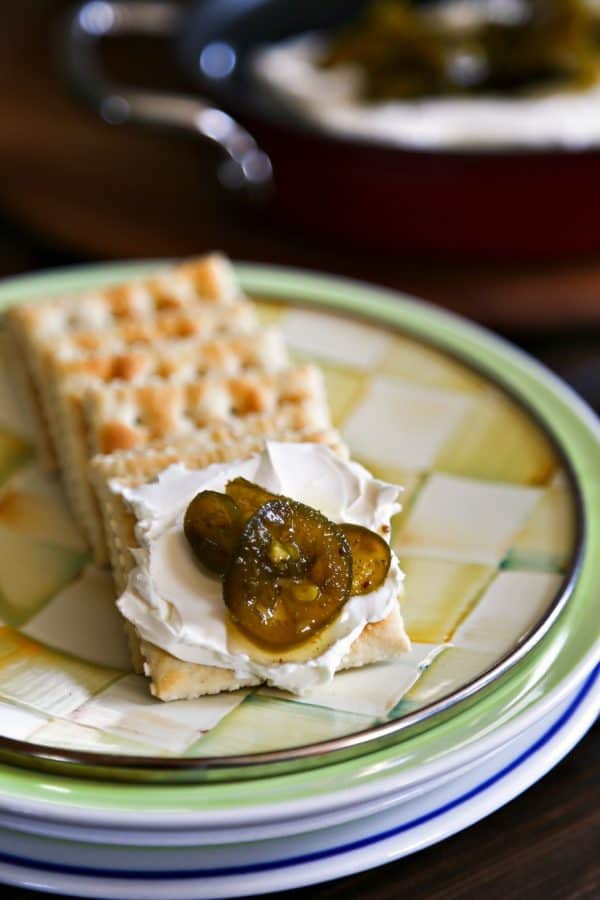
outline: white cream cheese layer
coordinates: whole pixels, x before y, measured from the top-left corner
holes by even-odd
[[[361,100],[363,77],[359,68],[347,65],[322,70],[318,64],[324,53],[325,41],[317,35],[309,34],[282,43],[261,48],[253,59],[255,74],[263,85],[300,115],[327,130],[350,136],[418,149],[517,148],[583,148],[600,143],[600,85],[583,90],[567,89],[520,97],[490,97],[438,98],[404,101],[368,102]]]
[[[352,644],[367,623],[384,620],[394,608],[401,593],[403,576],[394,553],[386,580],[380,588],[368,594],[351,597],[327,632],[327,644],[315,658],[302,661],[272,661],[234,647],[227,624],[221,581],[203,571],[194,558],[183,533],[183,518],[188,504],[197,493],[204,490],[224,491],[227,482],[240,475],[272,492],[282,494],[316,508],[333,521],[358,524],[382,534],[389,534],[390,517],[401,508],[396,501],[400,488],[378,480],[357,463],[343,461],[324,445],[269,442],[264,452],[242,462],[212,465],[202,470],[189,470],[179,464],[169,467],[152,482],[134,489],[122,488],[115,481],[111,487],[124,498],[136,514],[139,549],[135,551],[137,565],[130,575],[128,586],[117,602],[120,610],[144,638],[181,660],[234,670],[239,678],[254,676],[274,686],[300,694],[331,679]]]

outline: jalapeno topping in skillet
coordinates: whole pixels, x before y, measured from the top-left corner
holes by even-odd
[[[384,582],[391,564],[391,551],[386,541],[376,533],[362,526],[351,524],[343,524],[339,526],[343,532],[351,548],[353,565],[353,574],[351,594],[356,595],[368,593],[380,587]]]
[[[461,2],[416,4],[403,0],[380,0],[365,5],[361,16],[334,36],[320,65],[329,67],[349,64],[362,70],[362,90],[366,96],[376,100],[408,99],[421,97],[496,94],[516,95],[542,87],[563,88],[570,85],[585,88],[597,83],[600,76],[599,55],[600,39],[598,4],[589,0],[522,0],[518,3],[466,4],[466,17]],[[494,14],[497,7],[504,6],[508,16]],[[456,7],[459,16],[452,15],[452,7]]]
[[[238,542],[243,525],[242,513],[235,501],[225,494],[207,490],[196,495],[187,508],[184,519],[184,534],[194,553],[203,565],[211,571],[222,575],[228,566]]]
[[[349,544],[341,529],[314,509],[284,497],[278,497],[262,505],[245,526],[234,557],[224,577],[224,601],[237,626],[254,641],[269,648],[284,649],[303,643],[332,620],[349,597],[352,583],[352,558]]]

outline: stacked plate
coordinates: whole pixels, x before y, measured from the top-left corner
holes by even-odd
[[[269,689],[167,704],[149,699],[143,679],[130,673],[107,576],[90,566],[56,485],[38,470],[7,374],[0,383],[0,783],[0,881],[92,897],[187,898],[230,896],[280,890],[345,875],[414,852],[480,819],[528,787],[564,756],[591,725],[600,704],[597,555],[600,549],[600,429],[592,414],[571,391],[528,357],[473,326],[412,300],[337,279],[246,265],[238,270],[243,286],[260,301],[263,320],[279,323],[298,357],[317,360],[324,373],[334,420],[357,458],[377,475],[404,485],[403,509],[394,523],[392,540],[407,576],[402,608],[414,650],[395,662],[337,676],[333,685],[299,700]],[[3,303],[111,282],[148,270],[148,266],[119,266],[61,272],[4,283],[0,295]]]

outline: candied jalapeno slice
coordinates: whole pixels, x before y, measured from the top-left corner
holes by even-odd
[[[351,548],[353,567],[353,573],[351,594],[356,595],[369,593],[382,585],[387,575],[391,562],[391,551],[386,541],[376,533],[362,526],[351,524],[341,524],[340,528],[344,534]]]
[[[208,490],[197,494],[187,508],[184,518],[184,534],[196,557],[207,569],[220,575],[224,573],[230,561],[238,541],[243,525],[241,512],[234,500],[224,494]]]
[[[233,499],[240,509],[244,522],[250,519],[253,514],[265,503],[275,498],[276,495],[264,489],[258,485],[240,476],[228,482],[225,489],[227,495]]]
[[[333,619],[349,597],[352,580],[352,558],[349,544],[340,528],[314,509],[284,497],[278,497],[262,505],[245,526],[233,559],[224,577],[224,601],[234,621],[242,631],[256,643],[271,649],[285,649],[304,643]]]

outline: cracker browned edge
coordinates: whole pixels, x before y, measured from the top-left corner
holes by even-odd
[[[35,426],[35,435],[40,463],[44,469],[51,471],[56,469],[57,463],[45,400],[45,374],[43,360],[39,358],[39,349],[35,344],[25,324],[28,310],[33,318],[43,314],[44,302],[34,302],[29,304],[19,304],[9,308],[4,315],[4,324],[10,337],[11,353],[8,364]],[[161,269],[143,278],[136,276],[105,288],[92,289],[95,299],[104,296],[107,301],[123,305],[122,293],[124,289],[135,289],[139,284],[156,293],[157,303],[160,303],[160,294],[168,295],[169,290],[168,283],[169,277],[176,279],[183,277],[192,282],[200,299],[230,302],[242,296],[232,265],[222,253],[214,252]],[[58,297],[49,297],[46,304],[54,309],[63,306],[67,309],[85,302],[86,290]]]

